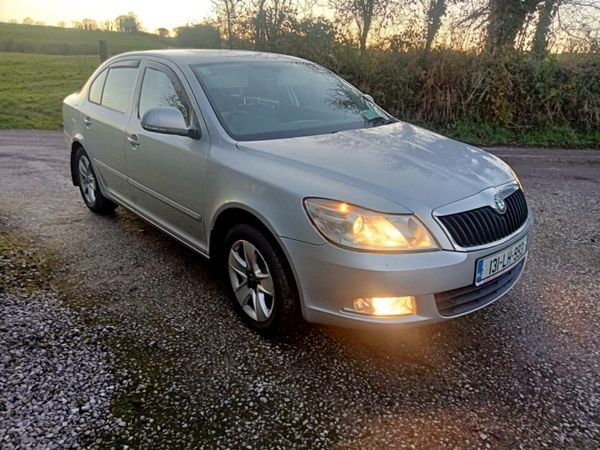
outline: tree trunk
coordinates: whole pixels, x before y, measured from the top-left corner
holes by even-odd
[[[265,32],[266,34],[267,23],[265,7],[266,0],[260,0],[257,7],[257,11],[255,19],[255,33],[254,44],[255,50],[264,50],[266,45],[266,39]]]
[[[441,20],[446,10],[446,4],[445,0],[432,0],[430,4],[429,8],[427,12],[427,31],[425,43],[425,51],[429,52],[436,35],[441,25]]]
[[[490,11],[488,21],[486,47],[487,52],[493,52],[504,48],[513,47],[517,35],[522,28],[526,20],[527,16],[535,10],[541,0],[490,0]]]
[[[540,10],[538,22],[536,28],[532,46],[532,51],[537,55],[542,56],[546,54],[548,47],[548,32],[558,10],[560,3],[558,0],[546,0]]]
[[[362,5],[361,12],[361,17],[362,27],[358,27],[360,28],[359,44],[360,42],[360,54],[363,55],[366,50],[366,45],[373,18],[374,2],[376,0],[364,0]]]
[[[227,44],[229,49],[233,49],[233,42],[234,34],[233,30],[235,17],[236,13],[236,4],[234,0],[224,0],[223,3],[225,10],[226,17],[227,37]]]

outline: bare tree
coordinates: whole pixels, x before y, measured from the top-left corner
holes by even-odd
[[[59,21],[57,24],[57,26],[61,28],[65,28],[66,26],[66,22],[64,21]]]
[[[572,51],[593,52],[600,43],[600,1],[596,0],[541,0],[537,13],[537,21],[531,43],[531,50],[539,56],[544,56],[551,48],[551,40],[563,50]]]
[[[489,11],[487,29],[486,49],[491,52],[506,47],[513,47],[517,36],[524,27],[529,16],[535,12],[541,0],[489,0]]]
[[[597,46],[600,28],[600,3],[596,0],[489,0],[489,13],[487,19],[487,24],[488,33],[486,43],[487,50],[491,51],[503,47],[516,47],[524,50],[530,48],[533,53],[539,56],[543,56],[549,51],[551,38],[555,43],[556,48],[568,51],[589,51]]]
[[[257,0],[248,6],[251,8],[247,14],[250,16],[253,27],[253,36],[255,48],[264,49],[267,42],[274,41],[283,31],[285,23],[289,24],[298,17],[299,7],[306,6],[295,0]]]
[[[554,47],[569,52],[600,53],[600,2],[593,0],[562,0],[556,12],[552,30]]]
[[[330,6],[334,9],[337,19],[346,24],[352,24],[357,28],[359,44],[361,55],[365,52],[369,35],[372,30],[374,24],[382,26],[387,22],[393,13],[397,4],[397,0],[329,0]]]
[[[89,18],[84,18],[79,23],[81,24],[80,28],[87,31],[96,30],[98,29],[98,25],[96,21],[96,20]]]
[[[104,31],[115,31],[115,24],[112,20],[108,19],[105,20],[100,23],[100,28]]]
[[[212,0],[213,8],[217,16],[218,21],[224,25],[228,49],[233,47],[235,20],[238,18],[239,10],[243,4],[243,0]]]
[[[542,55],[547,52],[548,44],[548,33],[558,11],[560,4],[560,0],[544,0],[539,9],[538,18],[533,39],[532,50],[536,55]]]
[[[441,25],[442,20],[447,8],[446,0],[422,0],[425,9],[426,21],[426,30],[425,43],[424,47],[425,51],[430,51],[432,44]]]
[[[22,23],[25,25],[33,25],[35,22],[31,17],[27,17],[23,19]]]

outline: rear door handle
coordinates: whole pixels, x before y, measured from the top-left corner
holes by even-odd
[[[132,148],[136,149],[139,145],[139,137],[137,134],[133,133],[127,136],[127,140],[132,147]]]
[[[92,124],[91,118],[88,116],[84,116],[83,121],[86,128],[89,129],[91,128]]]

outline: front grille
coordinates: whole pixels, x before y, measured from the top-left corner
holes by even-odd
[[[475,247],[496,241],[510,235],[520,228],[526,221],[528,213],[528,208],[523,192],[519,189],[504,199],[506,203],[506,210],[504,214],[497,213],[492,207],[488,206],[445,216],[438,217],[450,234],[456,244],[462,247]]]
[[[439,293],[434,295],[437,307],[441,316],[455,316],[478,308],[492,301],[507,291],[516,281],[524,266],[524,259],[507,272],[495,279],[483,285],[479,286],[472,285],[465,287]]]

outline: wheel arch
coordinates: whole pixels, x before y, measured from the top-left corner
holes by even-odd
[[[71,179],[74,186],[78,186],[79,184],[77,173],[76,163],[77,163],[76,159],[77,153],[79,149],[84,149],[84,148],[81,142],[77,140],[74,140],[71,145],[70,161],[70,165]]]
[[[277,234],[267,220],[257,212],[248,208],[246,205],[233,203],[224,206],[219,209],[211,222],[209,233],[209,255],[211,259],[219,255],[220,247],[224,244],[224,240],[229,229],[238,224],[245,224],[252,225],[261,231],[283,251],[283,246],[279,239]]]
[[[256,211],[249,209],[246,205],[236,204],[230,204],[220,208],[214,216],[208,235],[209,239],[209,243],[208,247],[210,259],[217,265],[222,264],[223,249],[227,232],[234,226],[240,224],[247,224],[255,227],[264,234],[267,239],[273,244],[275,248],[282,256],[291,276],[299,297],[301,310],[304,311],[304,305],[302,291],[295,268],[286,248],[282,243],[280,238],[266,219]]]

